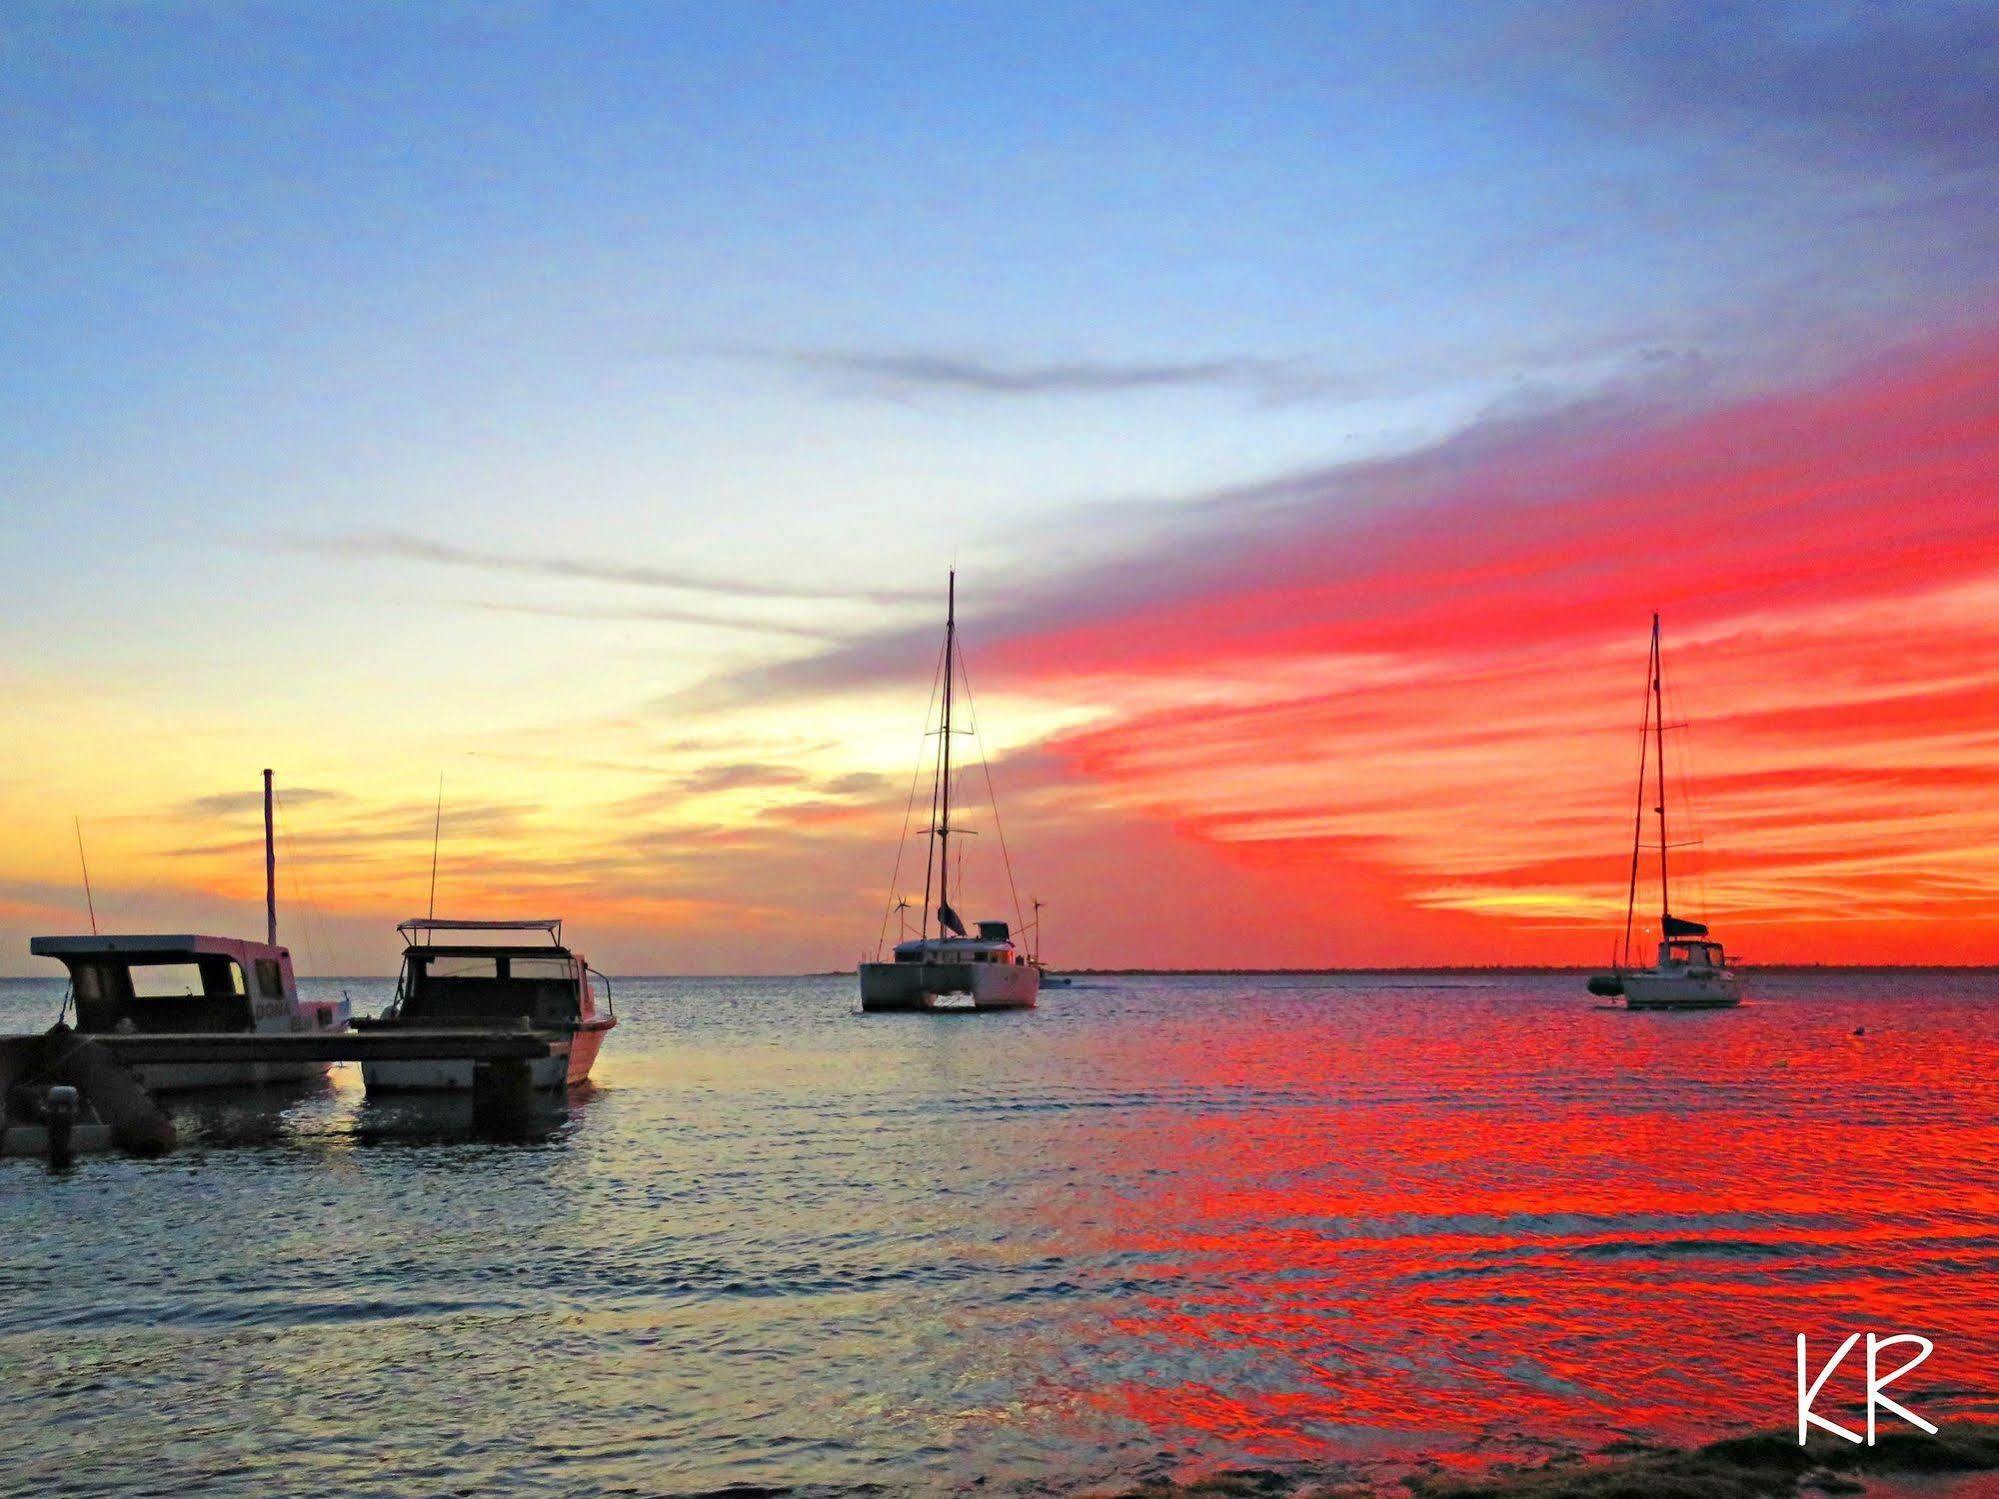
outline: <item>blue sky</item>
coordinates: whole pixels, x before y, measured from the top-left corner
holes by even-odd
[[[964,508],[957,542],[1075,502],[1186,489],[1356,447],[1391,447],[1431,437],[1517,381],[1587,382],[1645,349],[1701,347],[1725,357],[1891,303],[1925,247],[1896,234],[1840,243],[1878,184],[1840,165],[1755,151],[1737,123],[1647,105],[1645,74],[1558,9],[1492,13],[1468,28],[1461,7],[1213,6],[141,6],[27,7],[6,30],[5,384],[11,480],[100,522],[302,528],[428,520],[530,538],[556,507],[586,547],[651,518],[719,565],[744,539],[711,505],[865,561],[844,521],[886,522],[924,501]],[[1027,371],[1067,361],[1123,368],[1260,360],[1284,377],[1102,387],[1080,399],[971,401],[961,391],[870,387],[784,356],[929,353]]]
[[[821,595],[926,588],[954,556],[973,572],[968,611],[1160,562],[1214,496],[1443,444],[1493,418],[1631,399],[1688,406],[1778,390],[1952,328],[1990,299],[1996,30],[1990,6],[1566,4],[1536,5],[556,5],[15,4],[0,21],[0,549],[10,582],[0,602],[17,733],[52,736],[29,760],[74,777],[65,799],[110,794],[65,759],[50,709],[87,672],[101,713],[168,727],[186,710],[234,740],[277,720],[293,755],[371,755],[376,780],[422,780],[468,722],[545,723],[551,702],[659,746],[658,706],[691,685],[789,660],[808,631],[863,639],[926,628],[931,604]],[[379,694],[419,664],[437,717],[379,713]],[[147,781],[199,794],[197,754]],[[641,584],[607,575],[621,565],[673,574]]]

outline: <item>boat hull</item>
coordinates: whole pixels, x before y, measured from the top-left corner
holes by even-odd
[[[409,1061],[363,1062],[362,1069],[364,1088],[370,1093],[471,1093],[475,1088],[476,1064],[468,1058]],[[551,1037],[551,1055],[526,1061],[528,1087],[535,1092],[555,1092],[587,1082],[604,1039],[613,1023],[586,1025],[569,1034]]]
[[[869,1012],[903,1012],[959,1009],[992,1010],[1033,1008],[1038,1000],[1039,969],[1028,963],[876,962],[858,966],[862,1010]]]
[[[1739,981],[1727,974],[1700,977],[1679,973],[1664,974],[1640,971],[1621,974],[1625,1007],[1634,1010],[1685,1010],[1726,1008],[1740,1005],[1742,997]]]
[[[325,1077],[331,1064],[326,1062],[222,1062],[218,1063],[138,1063],[130,1068],[142,1086],[152,1093],[167,1093],[230,1088],[247,1088],[296,1083]]]

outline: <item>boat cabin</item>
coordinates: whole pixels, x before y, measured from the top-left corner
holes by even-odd
[[[1699,971],[1719,971],[1726,967],[1727,959],[1721,942],[1699,939],[1676,938],[1660,943],[1658,953],[1658,967]]]
[[[396,998],[389,1014],[408,1025],[515,1025],[556,1029],[573,1027],[596,1015],[588,963],[561,943],[561,920],[450,922],[428,919],[403,922],[397,929],[406,943]],[[436,941],[438,933],[461,935],[472,933],[541,934],[543,940]]]
[[[894,961],[898,963],[992,963],[1023,965],[1028,961],[1015,948],[1011,940],[1009,924],[1004,921],[980,921],[976,937],[939,936],[907,940],[897,944],[894,950]]]
[[[289,950],[264,943],[201,935],[34,936],[29,947],[34,955],[58,959],[69,970],[79,1031],[86,1033],[291,1031],[300,1012]]]

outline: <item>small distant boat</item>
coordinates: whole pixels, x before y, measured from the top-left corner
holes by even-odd
[[[563,945],[561,920],[452,920],[424,918],[405,921],[396,928],[406,944],[394,1003],[380,1018],[356,1021],[356,1029],[378,1031],[397,1029],[530,1032],[549,1042],[549,1054],[528,1062],[527,1086],[538,1093],[555,1091],[586,1082],[605,1037],[617,1022],[614,1012],[597,1009],[592,970],[584,958]],[[471,1091],[477,1066],[470,1058],[362,1062],[364,1084],[369,1093]],[[474,933],[531,933],[541,933],[546,941],[462,940]],[[458,934],[461,940],[439,942],[439,933]]]
[[[197,934],[101,934],[31,937],[30,953],[59,960],[69,972],[78,1035],[132,1036],[246,1033],[272,1034],[329,1033],[346,1030],[350,1018],[347,1000],[300,1000],[290,952],[277,942],[277,929],[271,771],[264,771],[265,855],[267,929],[265,942]],[[142,1087],[157,1092],[302,1081],[326,1073],[327,1061],[242,1061],[216,1062],[143,1062],[132,1065]]]
[[[1046,967],[1041,955],[1043,949],[1045,926],[1042,914],[1045,903],[1036,897],[1032,902],[1033,922],[1032,926],[1033,950],[1031,961],[1040,971],[1040,987],[1045,988],[1065,988],[1073,986],[1073,978],[1053,972]]]
[[[948,583],[939,746],[932,784],[932,805],[937,815],[926,852],[923,922],[917,936],[896,942],[891,961],[862,962],[857,969],[864,1012],[916,1011],[958,1008],[984,1010],[1033,1008],[1036,1003],[1042,970],[1017,948],[1006,920],[980,920],[974,937],[950,903],[951,839],[964,831],[952,828],[952,752],[954,732],[953,719],[957,659],[954,570]],[[937,932],[930,934],[931,891],[935,891]]]
[[[1591,976],[1588,991],[1602,997],[1623,997],[1626,1008],[1637,1010],[1683,1010],[1724,1008],[1739,1005],[1743,994],[1721,942],[1712,939],[1707,925],[1671,914],[1668,852],[1660,617],[1653,614],[1646,718],[1641,725],[1641,753],[1626,922],[1618,961],[1611,973]],[[1641,860],[1646,772],[1649,762],[1655,770],[1660,896],[1660,938],[1652,968],[1629,966]]]

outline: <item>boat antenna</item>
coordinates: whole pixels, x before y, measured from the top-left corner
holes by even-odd
[[[1034,917],[1033,924],[1034,943],[1031,960],[1036,966],[1040,966],[1043,945],[1041,927],[1041,913],[1044,903],[1037,897],[1033,897],[1031,903]]]
[[[267,945],[275,947],[277,943],[276,872],[273,800],[273,772],[269,767],[262,770],[266,890]]]
[[[431,868],[427,919],[435,919],[435,896],[438,862],[438,852],[441,839],[441,812],[444,775],[440,770],[434,819],[433,855]]]
[[[98,926],[94,908],[94,900],[80,826],[80,817],[73,816],[89,919],[92,936],[98,935]]]

